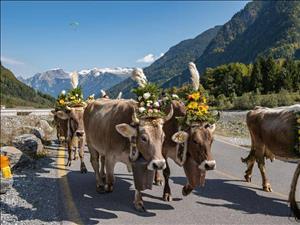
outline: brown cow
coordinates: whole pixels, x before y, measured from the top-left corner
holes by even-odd
[[[163,147],[163,155],[165,159],[170,158],[174,160],[179,165],[184,167],[184,170],[187,177],[187,183],[183,188],[182,193],[186,196],[199,184],[203,185],[206,171],[215,169],[216,163],[211,154],[211,147],[213,140],[213,133],[215,129],[215,125],[211,125],[206,123],[195,123],[188,127],[186,130],[177,132],[180,130],[176,117],[181,117],[186,115],[184,103],[172,100],[172,104],[174,111],[173,117],[167,122],[165,124],[163,129],[166,134],[165,141]],[[164,201],[172,201],[171,192],[169,185],[170,168],[166,160],[166,167],[163,171],[165,182],[163,197]],[[159,179],[158,173],[155,179]]]
[[[68,160],[67,165],[71,167],[72,155],[71,157],[72,152],[72,148],[75,147],[74,160],[76,159],[76,148],[79,149],[79,157],[81,162],[80,169],[81,173],[86,173],[87,171],[84,161],[84,156],[85,136],[83,120],[83,115],[86,104],[84,102],[84,106],[80,107],[69,107],[67,106],[65,111],[61,110],[54,112],[57,117],[62,120],[66,120],[67,122],[67,136],[68,156]],[[75,146],[75,141],[77,144],[77,146]]]
[[[291,186],[291,188],[289,196],[290,205],[292,210],[294,214],[297,219],[300,219],[300,209],[296,201],[296,195],[297,185],[300,174],[300,162],[299,162],[294,174]]]
[[[68,133],[68,120],[65,120],[61,119],[56,115],[55,115],[58,110],[54,110],[50,111],[54,114],[54,123],[56,127],[57,133],[57,138],[59,142],[59,144],[63,144],[62,143],[67,141]],[[62,139],[63,138],[65,139]]]
[[[137,102],[130,100],[120,100],[98,99],[88,105],[84,113],[84,124],[88,148],[91,154],[91,161],[96,177],[96,189],[99,193],[104,191],[109,192],[113,191],[114,179],[114,167],[117,162],[122,162],[129,166],[133,160],[137,159],[140,153],[148,163],[147,169],[151,170],[165,168],[165,160],[162,155],[162,147],[165,135],[163,131],[163,123],[172,117],[173,112],[172,108],[169,113],[164,119],[158,118],[139,119],[136,117],[135,110],[137,107]],[[143,202],[140,190],[135,191],[134,205],[137,210],[144,210]],[[105,186],[103,180],[104,172],[102,168],[99,172],[99,156],[105,156],[106,182]]]
[[[249,154],[246,158],[242,158],[242,162],[247,163],[247,169],[245,172],[245,178],[247,182],[251,182],[252,171],[255,161],[257,162],[262,178],[262,182],[263,190],[270,192],[272,191],[271,186],[266,176],[265,169],[265,158],[272,160],[277,156],[287,158],[298,158],[294,150],[293,150],[295,143],[295,112],[300,112],[300,104],[292,106],[282,107],[272,109],[263,107],[257,107],[253,110],[247,113],[247,124],[251,137],[251,150]]]

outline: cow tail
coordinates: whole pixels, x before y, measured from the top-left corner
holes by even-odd
[[[297,183],[300,173],[300,162],[299,162],[294,174],[293,179],[291,184],[291,188],[289,196],[289,200],[291,209],[294,214],[294,216],[298,219],[300,219],[300,209],[298,205],[297,206],[296,197],[296,189]]]

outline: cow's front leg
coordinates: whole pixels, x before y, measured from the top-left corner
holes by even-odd
[[[170,170],[167,160],[166,163],[166,167],[163,171],[163,172],[165,183],[164,187],[163,200],[168,201],[172,201],[171,190],[169,184]]]
[[[158,186],[162,186],[163,184],[163,180],[161,176],[159,171],[157,170],[155,171],[154,184]]]
[[[265,161],[263,156],[262,158],[261,158],[257,160],[258,166],[259,169],[262,177],[262,182],[263,190],[267,192],[272,192],[271,186],[266,175],[265,165]]]
[[[105,170],[105,156],[103,155],[101,155],[100,158],[101,163],[100,176],[102,179],[105,184],[106,177]]]
[[[87,173],[87,171],[84,161],[84,147],[85,141],[83,136],[81,139],[80,137],[79,144],[79,155],[81,164],[80,165],[80,169],[81,173]]]
[[[71,159],[72,155],[71,157],[72,153],[72,142],[70,138],[69,137],[67,141],[68,155],[68,160],[66,166],[71,166],[71,165],[72,157]]]
[[[115,179],[114,174],[114,169],[116,162],[114,158],[112,157],[107,157],[106,155],[105,160],[106,177],[105,191],[107,192],[111,192],[113,191],[113,187]]]
[[[89,148],[90,152],[90,161],[94,170],[95,174],[96,182],[96,191],[99,193],[103,193],[105,189],[104,188],[104,183],[100,176],[99,169],[99,153],[96,151]]]
[[[141,191],[135,190],[134,205],[136,210],[141,212],[145,212],[146,210],[144,206],[143,200],[142,199],[142,195]]]

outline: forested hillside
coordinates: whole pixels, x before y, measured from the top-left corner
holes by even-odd
[[[53,107],[55,100],[54,98],[46,94],[36,91],[30,87],[26,85],[17,79],[12,72],[1,65],[0,87],[1,93],[1,105],[5,105],[7,107],[15,107],[24,106],[41,108],[43,107],[47,108],[48,107]]]

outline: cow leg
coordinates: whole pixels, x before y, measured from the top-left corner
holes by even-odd
[[[90,148],[89,147],[90,153],[90,161],[94,170],[95,174],[96,182],[96,191],[99,193],[103,193],[104,191],[104,183],[100,176],[99,169],[99,153],[96,151]]]
[[[263,156],[262,158],[261,158],[257,160],[258,166],[259,169],[262,177],[262,182],[263,190],[267,192],[272,192],[271,186],[267,178],[266,174],[265,165],[265,160]]]
[[[167,160],[166,163],[166,167],[163,171],[163,174],[165,182],[164,188],[163,199],[165,201],[172,201],[171,190],[169,184],[170,170]]]
[[[71,138],[68,138],[67,142],[68,152],[68,160],[66,166],[71,166],[71,162],[72,160],[71,156],[72,152],[72,142]]]
[[[80,165],[80,169],[81,173],[87,173],[87,171],[84,161],[84,142],[85,144],[84,138],[80,138],[79,143],[79,155],[81,164]]]
[[[107,192],[111,192],[113,191],[113,187],[115,179],[114,174],[114,169],[116,162],[114,158],[112,157],[107,157],[106,155],[105,160],[106,177],[105,191]]]
[[[245,176],[244,176],[246,181],[249,182],[251,182],[251,180],[253,168],[255,161],[255,151],[252,147],[251,150],[249,154],[246,158],[241,158],[242,162],[247,164],[247,170],[245,172]]]
[[[142,195],[141,191],[135,190],[135,192],[134,203],[133,201],[136,210],[141,212],[145,212],[146,210],[144,206],[143,200],[142,199]]]
[[[104,183],[105,183],[106,176],[105,171],[105,156],[101,155],[100,158],[101,163],[100,176]]]
[[[158,186],[162,186],[163,182],[163,180],[158,170],[155,171],[154,184]]]

